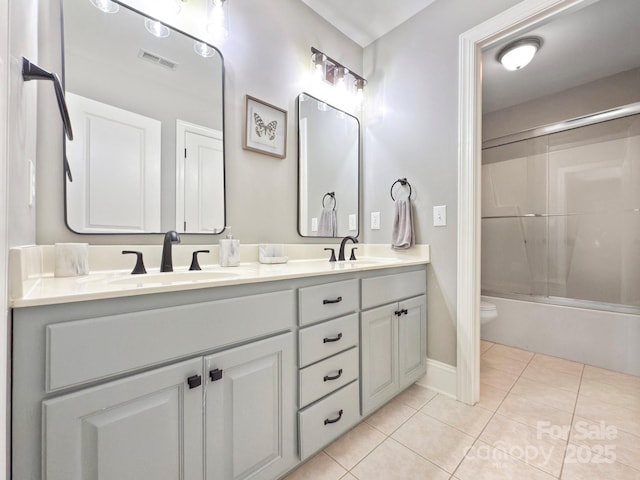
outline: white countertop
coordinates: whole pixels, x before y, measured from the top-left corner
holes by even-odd
[[[53,246],[31,246],[12,248],[10,252],[10,306],[14,308],[121,297],[263,282],[425,264],[430,262],[430,250],[428,245],[418,245],[408,250],[391,250],[388,245],[357,244],[359,254],[357,261],[329,262],[324,247],[338,248],[335,244],[309,245],[285,245],[285,254],[291,259],[285,264],[262,264],[257,261],[258,245],[241,245],[241,263],[239,267],[220,267],[217,262],[217,246],[177,245],[173,247],[174,273],[160,273],[152,260],[160,257],[161,246],[89,246],[89,275],[63,278],[53,277]],[[135,257],[121,255],[122,249],[144,250],[148,274],[130,275]],[[211,254],[203,256],[201,260],[202,271],[188,272],[191,252],[203,248],[211,249]],[[346,250],[350,252],[351,243]],[[104,267],[113,266],[113,270]],[[131,264],[126,268],[120,267]]]

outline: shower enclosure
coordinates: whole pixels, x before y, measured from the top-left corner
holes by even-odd
[[[638,314],[640,308],[640,103],[619,109],[485,142],[482,158],[482,295]]]

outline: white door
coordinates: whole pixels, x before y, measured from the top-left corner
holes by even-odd
[[[221,132],[178,120],[177,125],[177,144],[178,154],[176,195],[176,224],[178,232],[201,233],[216,233],[222,231],[225,225],[224,212],[224,167],[223,144]]]
[[[426,347],[427,343],[426,322],[426,297],[425,295],[405,301],[400,302],[399,310],[402,314],[398,316],[399,334],[399,381],[401,390],[415,382],[426,373]]]
[[[399,383],[398,374],[398,317],[395,313],[399,304],[388,305],[361,313],[361,358],[362,380],[362,414],[366,415],[385,402],[398,392]]]
[[[295,394],[295,361],[293,353],[294,341],[292,332],[210,356],[205,358],[206,390],[205,424],[206,466],[205,479],[210,480],[237,480],[250,478],[254,480],[270,480],[277,478],[295,464],[295,417],[296,413]]]
[[[202,374],[202,359],[198,358],[48,400],[43,402],[43,473],[46,480],[202,480],[202,386],[188,385],[188,379]]]
[[[68,92],[66,97],[75,138],[65,144],[73,179],[72,183],[67,180],[67,220],[71,229],[79,233],[103,233],[111,231],[119,233],[161,232],[160,200],[161,196],[161,122],[157,120]]]

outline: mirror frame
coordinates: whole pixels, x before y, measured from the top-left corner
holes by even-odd
[[[300,237],[305,238],[344,238],[340,236],[334,237],[329,237],[309,235],[303,235],[301,232],[301,189],[300,164],[301,152],[300,129],[300,96],[304,95],[319,102],[324,103],[329,107],[339,111],[352,118],[357,122],[358,130],[358,147],[357,170],[357,228],[355,233],[350,232],[346,234],[358,238],[360,235],[361,213],[361,194],[362,190],[361,179],[361,168],[362,146],[361,136],[362,134],[360,121],[356,116],[349,113],[308,93],[303,91],[296,98],[296,116],[298,152],[297,167],[298,165],[297,184],[297,232]]]
[[[221,61],[221,94],[222,102],[221,106],[222,124],[222,152],[223,156],[222,175],[223,201],[224,199],[223,212],[223,222],[222,229],[216,233],[182,232],[181,235],[220,235],[226,230],[227,218],[226,166],[227,153],[226,138],[226,114],[225,116],[226,92],[226,74],[224,57],[221,51],[215,46],[175,27],[162,22],[166,26],[172,31],[194,40],[204,43],[215,50]],[[67,229],[73,233],[79,235],[155,235],[160,234],[164,235],[167,232],[78,232],[71,228],[68,222],[67,193],[67,176],[63,167],[62,177],[64,192],[63,201],[64,219],[64,223]],[[63,0],[60,0],[61,56],[61,83],[64,91],[66,94],[66,79],[64,11]],[[126,4],[121,0],[110,0],[122,7],[144,17],[157,21],[158,19]],[[63,165],[67,155],[66,136],[63,130],[62,153]]]

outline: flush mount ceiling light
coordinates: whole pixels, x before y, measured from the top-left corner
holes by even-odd
[[[529,64],[536,54],[542,43],[540,38],[534,37],[526,37],[507,44],[498,54],[497,59],[507,70],[513,71],[518,70]]]
[[[90,3],[103,12],[108,13],[117,13],[119,10],[119,5],[115,3],[110,0],[90,0]]]

